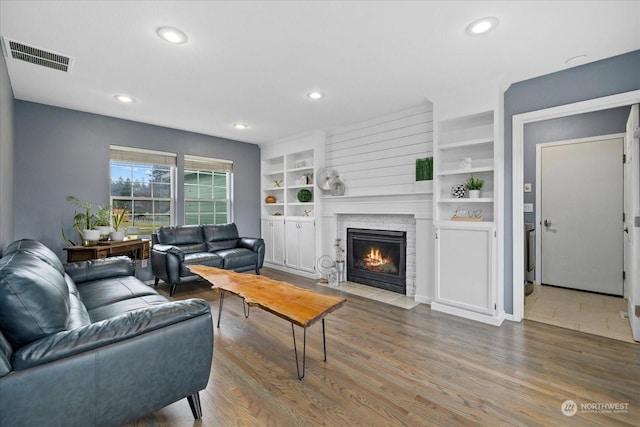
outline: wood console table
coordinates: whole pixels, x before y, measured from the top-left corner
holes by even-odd
[[[67,262],[74,262],[124,255],[130,256],[134,259],[145,259],[149,257],[150,241],[148,240],[136,239],[138,240],[127,240],[116,242],[111,241],[101,242],[94,246],[73,246],[64,248],[67,253]]]

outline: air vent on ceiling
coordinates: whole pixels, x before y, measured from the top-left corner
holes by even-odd
[[[12,58],[49,68],[65,72],[69,72],[71,65],[71,58],[67,56],[56,53],[8,39],[4,38],[5,53]]]

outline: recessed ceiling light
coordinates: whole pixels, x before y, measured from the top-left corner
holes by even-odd
[[[565,61],[565,64],[568,65],[575,65],[581,63],[585,61],[587,57],[585,54],[581,54],[570,58]]]
[[[324,97],[325,96],[323,92],[317,91],[312,91],[307,93],[307,97],[314,100],[320,99]]]
[[[498,24],[498,19],[494,17],[486,17],[474,21],[466,27],[466,32],[468,35],[473,36],[484,34],[495,28]]]
[[[187,35],[182,31],[176,28],[165,26],[157,29],[157,33],[159,37],[168,42],[176,44],[181,44],[185,43],[188,39]]]
[[[233,124],[233,127],[240,130],[248,128],[248,125],[244,123],[240,123],[238,122]]]
[[[127,95],[124,95],[120,94],[114,96],[115,99],[122,103],[132,103],[136,101],[131,97]]]

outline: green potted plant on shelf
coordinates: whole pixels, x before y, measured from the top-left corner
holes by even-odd
[[[465,183],[465,187],[468,191],[469,194],[469,198],[480,198],[480,190],[483,188],[484,180],[480,178],[475,178],[472,174]]]
[[[74,226],[80,237],[84,246],[95,246],[100,238],[100,231],[95,229],[96,215],[91,212],[93,208],[91,204],[80,200],[74,196],[67,196],[66,200],[81,210],[81,212],[76,212],[74,215]],[[63,238],[72,245],[76,245],[74,242],[66,238],[63,230]]]
[[[125,207],[120,209],[113,209],[113,225],[114,231],[111,231],[110,236],[112,241],[124,241],[124,231],[121,231],[120,229],[129,210]]]

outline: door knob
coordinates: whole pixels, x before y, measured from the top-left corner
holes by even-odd
[[[624,226],[626,227],[622,228],[622,232],[623,231],[628,234],[629,232],[629,231],[628,227]]]
[[[544,226],[546,227],[550,227],[552,224],[550,220],[549,219],[545,219],[544,222]]]

